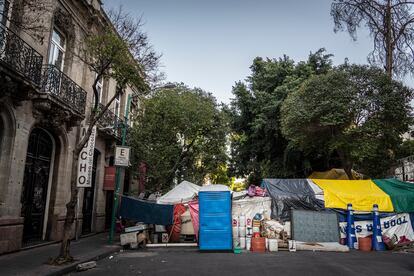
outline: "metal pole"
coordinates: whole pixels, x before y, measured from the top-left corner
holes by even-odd
[[[111,220],[111,226],[109,238],[109,243],[111,244],[113,243],[113,239],[115,228],[116,217],[116,213],[118,206],[118,197],[120,186],[120,181],[121,175],[124,169],[123,167],[117,167],[116,170],[116,179],[114,197],[113,202],[113,206]],[[131,95],[128,95],[127,102],[127,106],[124,118],[124,123],[122,131],[122,145],[123,147],[126,143],[127,126],[128,122],[129,111],[132,98]]]

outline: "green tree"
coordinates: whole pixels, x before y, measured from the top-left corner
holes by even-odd
[[[172,88],[160,88],[149,98],[143,101],[143,107],[134,124],[135,130],[132,137],[132,143],[138,162],[143,161],[148,164],[147,176],[150,189],[157,190],[170,188],[174,180],[180,181],[185,179],[199,184],[209,174],[219,172],[226,163],[227,158],[226,149],[227,119],[214,98],[210,94],[198,89],[190,89],[182,84]]]
[[[234,175],[241,176],[249,176],[249,183],[258,184],[262,177],[303,177],[310,164],[305,162],[302,153],[288,146],[288,142],[282,134],[280,122],[281,115],[280,108],[287,95],[293,91],[312,75],[326,73],[331,67],[331,54],[326,54],[323,48],[314,53],[310,53],[308,61],[296,63],[286,56],[279,59],[268,59],[256,58],[251,67],[252,73],[247,79],[247,83],[237,82],[233,88],[234,99],[231,104],[232,132],[230,138],[232,145],[230,172]]]
[[[77,175],[77,169],[80,153],[91,135],[93,128],[106,112],[116,97],[123,93],[126,87],[130,86],[143,93],[148,90],[148,86],[145,80],[145,75],[137,59],[131,56],[130,50],[132,46],[127,37],[122,37],[111,28],[109,27],[97,34],[93,34],[85,38],[82,44],[82,49],[77,56],[88,66],[90,70],[96,74],[92,87],[94,94],[94,103],[86,119],[87,130],[85,136],[77,143],[72,152],[73,156],[71,171],[71,186],[70,199],[66,206],[66,216],[64,225],[63,236],[60,251],[58,256],[54,261],[59,264],[74,260],[70,254],[70,244],[73,225],[75,218],[75,212],[79,190],[76,183]],[[103,78],[111,78],[115,80],[117,84],[115,93],[103,108],[99,108],[98,103],[99,99],[96,83]],[[125,22],[124,27],[133,27],[133,20],[129,19]],[[134,31],[139,32],[139,28]]]
[[[395,158],[395,152],[401,141],[401,134],[408,130],[408,126],[411,121],[411,109],[410,102],[413,91],[399,82],[393,81],[379,68],[346,64],[323,75],[315,75],[308,80],[298,89],[289,95],[282,106],[282,126],[283,134],[288,138],[291,145],[305,152],[310,151],[319,152],[326,155],[333,154],[338,155],[349,178],[352,179],[351,169],[355,167],[365,174],[374,177],[383,177],[387,172]]]
[[[331,16],[333,17],[335,25],[335,31],[346,29],[355,41],[357,29],[364,25],[367,27],[374,41],[374,47],[369,57],[370,64],[383,65],[390,79],[394,75],[403,75],[414,72],[414,15],[413,11],[414,7],[414,1],[400,0],[334,0],[331,7]]]

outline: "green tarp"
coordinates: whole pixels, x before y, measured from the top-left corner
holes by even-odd
[[[373,179],[374,183],[390,196],[392,202],[394,207],[394,211],[399,213],[408,212],[414,212],[414,184],[410,183],[403,182],[396,179]]]

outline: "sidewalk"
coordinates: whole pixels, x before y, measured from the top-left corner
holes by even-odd
[[[84,238],[71,242],[71,253],[75,260],[74,262],[63,266],[56,266],[48,265],[47,262],[50,257],[56,257],[59,251],[60,243],[45,246],[26,250],[15,253],[0,256],[0,275],[61,275],[73,271],[77,264],[92,260],[100,259],[120,250],[122,248],[118,245],[118,241],[114,241],[114,245],[108,245],[108,233],[103,233]]]

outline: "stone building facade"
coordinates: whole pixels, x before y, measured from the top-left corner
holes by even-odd
[[[109,20],[104,11],[100,0],[47,0],[51,8],[41,13],[46,29],[41,38],[29,35],[24,30],[14,27],[7,19],[17,15],[13,12],[14,2],[1,0],[0,11],[2,15],[0,26],[0,253],[16,251],[23,247],[47,241],[61,240],[66,210],[66,204],[69,200],[72,158],[72,151],[79,139],[80,130],[87,117],[93,102],[93,91],[92,87],[95,75],[76,55],[82,39],[92,31],[98,31],[103,24],[109,24]],[[126,92],[113,102],[110,109],[100,121],[97,128],[92,179],[92,188],[80,188],[77,212],[77,234],[86,234],[105,231],[109,226],[112,207],[113,191],[104,188],[105,169],[109,166],[113,166],[115,145],[120,143],[122,122],[126,111],[128,97],[135,92],[129,87]],[[98,83],[100,103],[104,104],[114,95],[116,83],[111,79],[104,79]],[[132,178],[122,176],[127,190]],[[133,109],[137,103],[133,101],[129,108]]]

